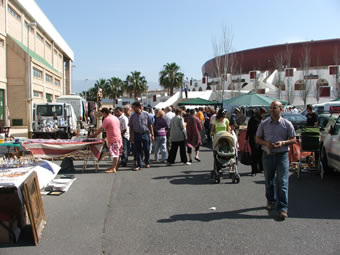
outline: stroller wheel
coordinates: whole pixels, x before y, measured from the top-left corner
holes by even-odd
[[[220,176],[216,174],[216,172],[215,171],[211,171],[210,177],[212,181],[212,183],[216,184],[220,183]]]
[[[238,174],[236,174],[235,179],[236,183],[239,183],[240,181],[240,175]]]

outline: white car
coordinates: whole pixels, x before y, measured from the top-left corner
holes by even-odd
[[[330,168],[335,171],[340,172],[340,118],[338,118],[336,122],[332,127],[327,135],[322,148],[322,152],[321,156],[322,160],[325,170],[329,170],[329,168]]]

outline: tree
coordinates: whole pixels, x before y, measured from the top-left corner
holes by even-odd
[[[309,94],[310,94],[312,88],[311,84],[311,80],[309,78],[310,67],[311,61],[310,48],[309,44],[305,44],[303,47],[303,51],[302,55],[300,59],[300,65],[302,73],[302,81],[301,86],[300,95],[304,103],[304,107],[306,107]]]
[[[293,84],[292,83],[292,78],[291,76],[287,76],[289,77],[286,77],[287,100],[288,104],[292,105],[294,101],[295,97],[295,93]],[[291,62],[292,51],[288,44],[286,44],[286,50],[284,56],[285,66],[286,68],[290,68]]]
[[[335,81],[335,87],[334,92],[335,90],[335,95],[338,99],[340,96],[340,83],[339,79],[340,75],[339,70],[340,57],[339,56],[338,47],[336,46],[334,50],[334,63],[337,67],[336,71],[334,75]]]
[[[277,78],[275,82],[276,92],[276,97],[279,99],[281,99],[282,95],[282,90],[285,90],[285,86],[283,82],[284,63],[284,56],[283,52],[278,53],[280,54],[274,56],[274,63],[277,73]]]
[[[227,30],[225,26],[222,29],[222,36],[220,40],[221,41],[213,40],[213,49],[215,58],[215,77],[219,77],[219,87],[221,90],[221,102],[223,102],[224,96],[224,86],[228,79],[228,73],[232,73],[234,58],[232,54],[229,54],[232,52],[232,48],[233,36],[231,28]]]
[[[85,99],[87,100],[85,101],[96,101],[97,99],[97,88],[93,87],[86,91],[82,91],[79,95]]]
[[[169,90],[171,97],[173,94],[173,90],[176,88],[180,88],[183,84],[184,74],[181,72],[179,72],[180,68],[177,64],[173,62],[174,63],[168,63],[162,67],[165,68],[160,72],[160,76],[159,81],[161,86],[164,88]],[[182,89],[181,92],[182,94]]]
[[[94,86],[98,91],[98,88],[102,88],[104,90],[107,85],[107,80],[102,78],[101,78],[95,82]]]
[[[141,76],[141,72],[135,71],[133,72],[131,72],[131,74],[127,76],[125,83],[125,86],[124,86],[128,94],[129,93],[131,95],[133,94],[136,101],[139,96],[148,89],[147,82],[144,76]]]
[[[104,90],[104,93],[107,97],[108,98],[113,100],[113,107],[115,104],[115,100],[119,97],[123,95],[123,84],[124,84],[122,80],[116,77],[112,77],[111,79],[108,79]]]

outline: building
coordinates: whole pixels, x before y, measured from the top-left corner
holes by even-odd
[[[339,78],[340,50],[340,39],[325,40],[302,42],[269,46],[241,51],[231,53],[220,57],[219,62],[222,71],[226,59],[233,64],[228,66],[228,72],[225,74],[217,72],[217,58],[213,58],[207,61],[202,67],[202,80],[191,80],[188,87],[190,91],[202,91],[210,89],[214,91],[224,91],[224,98],[229,98],[238,93],[254,90],[258,93],[265,94],[288,101],[290,104],[299,105],[304,105],[303,95],[304,95],[307,87],[310,91],[306,97],[306,103],[314,103],[327,101],[340,96]]]
[[[32,105],[35,103],[50,102],[54,102],[57,97],[71,93],[71,76],[72,62],[74,58],[74,53],[46,16],[41,10],[34,0],[0,0],[0,113],[0,120],[7,125],[16,126],[27,126],[31,131],[32,115]]]

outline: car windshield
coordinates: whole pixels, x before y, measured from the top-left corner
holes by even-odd
[[[62,105],[38,105],[37,108],[37,115],[48,117],[50,116],[54,116],[56,114],[58,116],[62,116]]]

